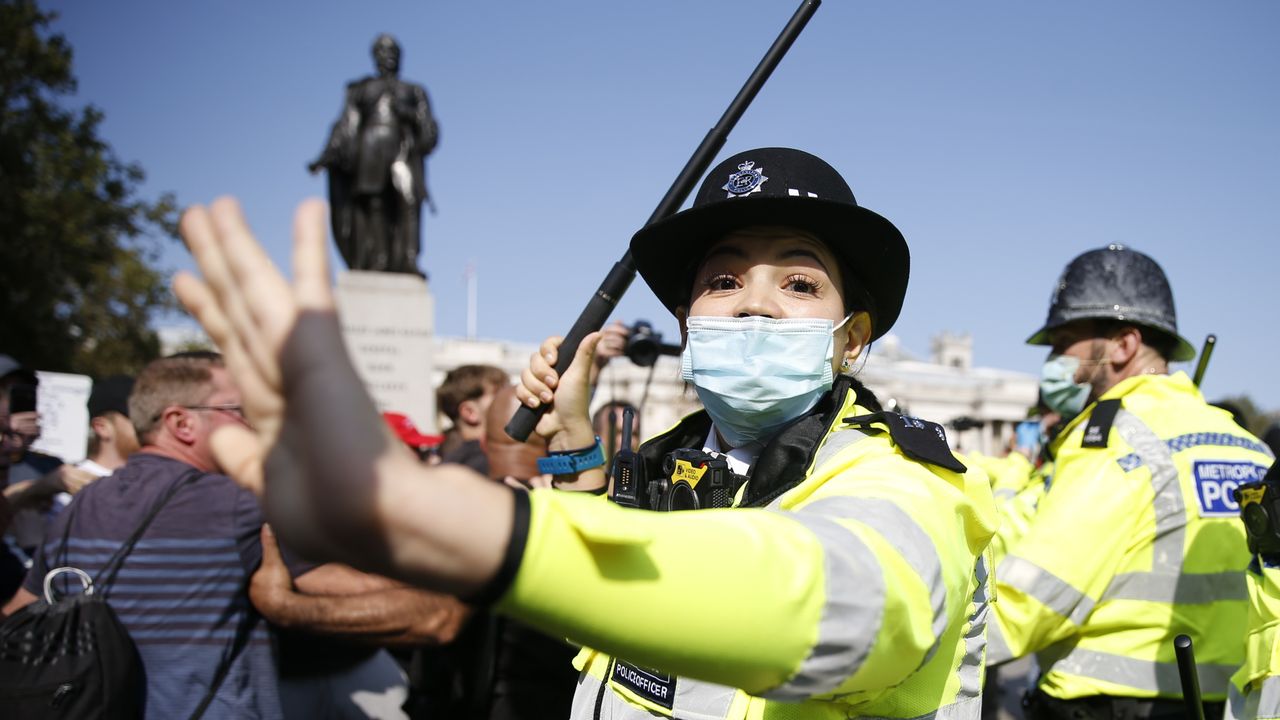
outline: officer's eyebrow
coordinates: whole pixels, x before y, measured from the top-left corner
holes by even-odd
[[[710,260],[718,256],[725,255],[740,259],[746,259],[746,253],[740,248],[728,243],[721,243],[709,250],[704,257],[701,264],[704,265]]]
[[[829,275],[830,271],[825,262],[813,251],[806,248],[792,248],[782,251],[777,257],[782,260],[789,260],[799,257],[803,257],[811,259],[820,266]]]

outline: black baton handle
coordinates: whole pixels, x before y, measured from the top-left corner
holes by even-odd
[[[1190,637],[1184,634],[1176,637],[1174,641],[1175,652],[1182,688],[1184,701],[1190,720],[1205,720],[1201,694],[1195,662],[1192,641]]]
[[[703,175],[723,145],[728,135],[820,5],[822,0],[803,0],[801,4],[716,124],[706,135],[649,218],[645,227],[675,214]],[[585,336],[601,328],[633,280],[637,271],[629,249],[610,271],[560,345],[555,370],[559,376],[563,376]],[[506,433],[516,441],[525,442],[548,406],[544,403],[534,410],[525,405],[518,408],[505,428]]]
[[[1206,338],[1202,347],[1197,365],[1193,377],[1193,384],[1198,387],[1201,385],[1203,379],[1211,356],[1216,345],[1216,334],[1209,334]]]

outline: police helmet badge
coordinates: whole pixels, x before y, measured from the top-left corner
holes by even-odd
[[[763,183],[769,179],[763,175],[763,168],[756,168],[754,161],[746,161],[738,165],[738,171],[730,175],[727,183],[721,188],[728,192],[727,197],[738,197],[761,191]]]

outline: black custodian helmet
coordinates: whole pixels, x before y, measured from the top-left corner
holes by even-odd
[[[1178,333],[1175,308],[1171,287],[1162,268],[1149,256],[1117,244],[1106,247],[1088,251],[1078,256],[1067,265],[1054,288],[1046,321],[1026,342],[1032,345],[1050,345],[1049,332],[1073,321],[1085,319],[1117,320],[1157,331],[1175,342],[1169,360],[1186,361],[1195,357],[1195,348]]]
[[[909,250],[901,233],[889,220],[857,204],[851,189],[835,169],[815,155],[789,148],[762,148],[739,153],[720,162],[704,179],[691,208],[645,227],[634,235],[629,246],[638,271],[658,298],[672,313],[689,303],[693,275],[710,245],[732,231],[756,225],[785,226],[809,232],[823,242],[842,264],[845,276],[845,297],[861,300],[872,317],[873,339],[877,339],[891,328],[901,311],[909,274]]]

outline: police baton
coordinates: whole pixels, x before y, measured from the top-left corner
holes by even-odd
[[[716,124],[706,135],[645,224],[647,226],[673,215],[677,211],[716,156],[730,132],[817,9],[822,0],[804,0]],[[636,269],[629,249],[612,268],[572,327],[559,348],[555,371],[562,376],[570,365],[579,345],[585,336],[601,328],[634,278]],[[548,406],[544,403],[537,410],[521,405],[504,429],[516,441],[525,441]]]
[[[1193,383],[1196,387],[1200,386],[1207,368],[1208,363],[1216,344],[1216,334],[1208,334],[1204,342],[1193,377]]]
[[[1201,698],[1201,693],[1196,668],[1192,641],[1189,636],[1183,634],[1177,636],[1174,641],[1175,652],[1182,688],[1184,700],[1190,720],[1205,720],[1204,710]]]

